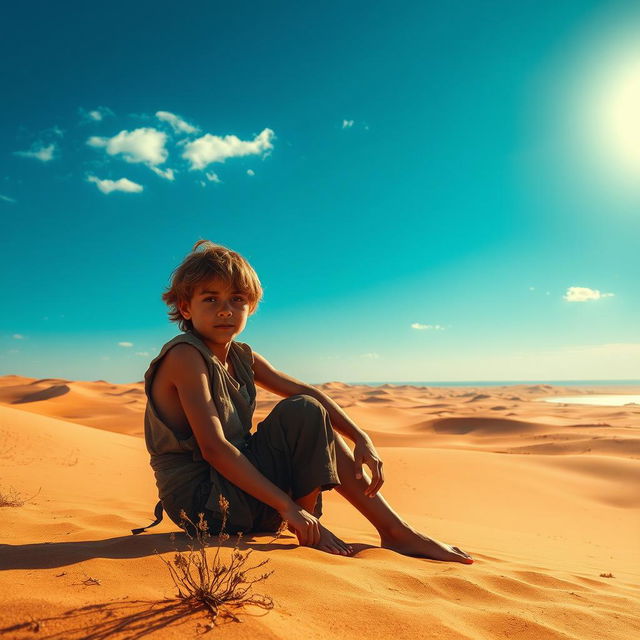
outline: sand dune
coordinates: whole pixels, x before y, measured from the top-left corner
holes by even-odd
[[[405,557],[380,547],[375,528],[334,491],[325,493],[324,524],[356,548],[355,557],[345,558],[298,546],[289,533],[271,545],[268,536],[249,537],[242,543],[258,560],[269,558],[275,573],[256,590],[275,598],[273,611],[246,610],[243,624],[225,624],[212,632],[235,638],[419,638],[628,639],[640,635],[640,407],[563,406],[539,402],[538,398],[566,394],[566,388],[538,385],[473,389],[427,389],[409,385],[374,388],[334,382],[322,386],[372,438],[385,464],[384,496],[409,522],[427,534],[465,549],[476,560],[472,566]],[[174,610],[152,605],[173,594],[173,585],[155,550],[171,558],[170,533],[177,528],[168,520],[144,535],[130,536],[129,529],[149,523],[156,493],[142,434],[143,386],[6,376],[0,379],[0,493],[12,487],[28,499],[23,506],[0,508],[0,632],[11,638],[132,638],[141,623],[145,638],[195,638],[200,615],[171,617]],[[267,415],[279,398],[260,389],[255,424]],[[105,634],[115,620],[120,630]]]

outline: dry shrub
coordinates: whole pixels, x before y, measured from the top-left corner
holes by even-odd
[[[13,487],[9,487],[7,491],[0,490],[0,507],[20,507],[30,500],[37,496],[40,492],[41,488],[33,495],[28,498],[24,498],[22,494]]]
[[[259,569],[269,562],[268,558],[253,566],[246,566],[253,549],[243,553],[238,548],[242,535],[238,532],[228,565],[223,562],[220,552],[223,544],[231,537],[224,531],[226,525],[229,502],[220,494],[219,503],[223,518],[212,558],[207,553],[211,537],[203,512],[199,514],[199,521],[197,525],[190,520],[184,511],[181,511],[181,526],[190,540],[185,553],[177,550],[172,561],[168,561],[158,555],[165,564],[178,591],[177,597],[194,609],[205,609],[209,615],[212,626],[218,615],[240,621],[232,611],[245,605],[253,605],[269,610],[274,607],[271,597],[251,592],[253,585],[268,578],[274,571],[263,573],[251,578],[247,574]],[[277,532],[271,542],[275,541],[284,530],[284,526]],[[195,533],[190,535],[188,524]],[[172,533],[172,542],[176,538]]]
[[[9,487],[7,491],[0,490],[0,507],[18,507],[23,506],[25,500],[19,492],[13,487]]]

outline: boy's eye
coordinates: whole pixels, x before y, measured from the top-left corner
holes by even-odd
[[[241,296],[235,296],[233,299],[237,301],[244,302],[246,302],[245,297]],[[209,297],[204,300],[206,301],[214,301],[217,299],[214,297]]]

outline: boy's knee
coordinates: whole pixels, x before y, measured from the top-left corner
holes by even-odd
[[[315,426],[319,428],[324,428],[325,418],[327,412],[325,408],[318,400],[311,396],[306,394],[299,394],[287,398],[278,403],[278,410],[280,414],[283,425],[294,430],[301,428],[308,429]]]
[[[315,398],[307,394],[298,394],[284,399],[278,403],[281,409],[292,415],[303,415],[306,413],[314,413],[327,411],[326,410],[323,405]]]

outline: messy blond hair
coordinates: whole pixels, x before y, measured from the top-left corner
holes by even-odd
[[[177,323],[183,332],[192,328],[192,320],[185,319],[179,311],[179,304],[184,301],[189,301],[200,283],[219,276],[226,284],[244,292],[248,296],[250,306],[249,313],[254,313],[263,295],[262,286],[255,271],[241,254],[207,240],[199,240],[194,245],[191,251],[177,268],[172,272],[170,284],[162,295],[162,299],[169,307],[168,313],[170,320]]]

